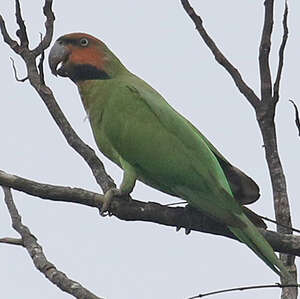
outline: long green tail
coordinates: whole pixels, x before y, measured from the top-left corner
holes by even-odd
[[[286,268],[276,255],[270,245],[258,230],[244,214],[239,214],[241,215],[236,215],[242,222],[246,224],[246,227],[241,229],[239,228],[228,226],[228,227],[237,238],[244,243],[251,249],[253,250],[255,254],[261,258],[274,272],[281,276],[287,278],[285,279],[291,280],[292,278],[290,274]]]

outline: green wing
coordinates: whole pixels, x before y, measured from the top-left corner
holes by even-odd
[[[255,182],[251,178],[234,166],[216,149],[203,134],[199,131],[187,120],[184,121],[188,122],[191,128],[196,131],[216,157],[229,183],[230,187],[235,199],[239,201],[243,205],[249,204],[254,202],[260,197],[259,188]]]
[[[186,200],[193,206],[198,207],[229,225],[236,226],[242,226],[241,220],[235,215],[243,213],[240,206],[233,198],[230,187],[218,160],[201,134],[186,120],[171,107],[159,94],[143,81],[132,76],[125,80],[116,82],[116,86],[107,101],[102,117],[102,123],[104,135],[119,156],[135,169],[139,179],[149,185],[164,192],[177,196]]]

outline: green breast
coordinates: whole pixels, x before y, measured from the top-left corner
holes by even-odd
[[[105,131],[105,125],[103,122],[103,116],[106,110],[107,102],[110,97],[111,92],[114,87],[115,83],[113,79],[111,80],[92,80],[80,82],[77,84],[80,95],[85,109],[88,115],[91,126],[95,140],[100,151],[107,157],[121,167],[120,165],[119,156],[110,142],[107,135]]]

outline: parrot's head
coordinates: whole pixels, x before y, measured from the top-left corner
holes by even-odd
[[[116,56],[110,51],[102,41],[88,34],[82,33],[71,33],[58,38],[52,48],[49,55],[49,65],[53,74],[57,76],[68,77],[74,82],[88,80],[106,80],[112,78],[123,66]]]

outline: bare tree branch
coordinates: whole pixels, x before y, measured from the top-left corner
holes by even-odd
[[[261,86],[262,104],[257,110],[257,117],[263,138],[266,158],[271,179],[272,185],[274,203],[275,217],[277,222],[284,224],[285,226],[277,225],[277,231],[281,233],[292,234],[292,230],[285,227],[292,227],[291,216],[286,184],[286,180],[278,152],[277,139],[274,118],[276,105],[279,98],[279,86],[281,74],[283,66],[283,57],[288,35],[287,20],[288,9],[286,4],[283,16],[283,37],[279,52],[279,64],[276,79],[274,85],[274,96],[272,99],[272,84],[269,63],[269,55],[271,43],[271,37],[273,22],[274,0],[265,0],[265,18],[259,57],[261,80]],[[280,258],[289,269],[294,278],[295,283],[297,280],[297,271],[295,263],[295,256],[290,255],[280,254]],[[282,299],[296,299],[298,294],[298,289],[283,288],[281,296]],[[281,278],[282,284],[288,283],[285,278]]]
[[[15,0],[16,9],[16,21],[19,26],[19,28],[16,33],[20,40],[21,46],[22,47],[28,47],[29,43],[26,26],[22,17],[20,4],[19,0]]]
[[[10,58],[11,60],[14,73],[15,78],[17,82],[22,82],[22,83],[26,81],[27,79],[28,81],[28,76],[25,77],[21,79],[19,78],[17,72],[13,58]]]
[[[22,239],[11,238],[7,237],[8,238],[2,238],[0,239],[0,243],[3,243],[12,245],[23,246],[24,248],[24,244]]]
[[[13,228],[21,235],[23,245],[26,249],[31,257],[36,268],[45,275],[47,279],[57,286],[61,290],[70,294],[77,298],[96,299],[101,299],[82,286],[77,282],[70,279],[62,272],[56,269],[56,268],[52,263],[48,261],[44,254],[41,246],[37,242],[37,240],[26,226],[22,224],[20,216],[14,203],[10,188],[6,187],[3,187],[5,197],[4,199],[11,217],[12,223]]]
[[[58,201],[81,204],[92,207],[101,208],[103,201],[104,201],[103,196],[97,193],[89,191],[79,188],[75,188],[45,184],[40,183],[17,176],[6,173],[0,170],[0,185],[12,188],[19,191],[26,193],[33,196],[39,197],[45,199],[49,199],[53,201]]]
[[[0,29],[5,43],[7,43],[14,52],[18,54],[20,53],[20,47],[17,42],[18,41],[13,40],[8,33],[3,17],[0,14]]]
[[[273,25],[273,14],[274,0],[265,0],[264,4],[265,8],[265,12],[263,29],[261,39],[259,50],[259,67],[260,71],[261,91],[261,101],[270,101],[272,98],[272,84],[271,73],[269,63],[269,57],[271,46],[271,37]]]
[[[142,221],[155,223],[174,227],[178,229],[180,228],[219,235],[237,240],[235,236],[229,231],[225,225],[220,223],[196,210],[192,209],[188,209],[181,207],[170,207],[153,202],[144,202],[132,199],[129,203],[128,200],[118,198],[112,200],[111,206],[110,210],[111,214],[122,220],[131,221]],[[38,183],[34,181],[0,171],[0,185],[6,186],[25,193],[48,200],[75,203],[100,209],[104,199],[103,195],[82,189]],[[300,237],[287,234],[281,234],[274,232],[261,229],[261,232],[276,251],[292,254],[300,256]]]
[[[267,217],[263,216],[257,214],[260,218],[269,222],[279,225],[288,229],[290,229],[294,232],[296,232],[300,233],[300,230],[293,227],[290,227],[285,225]]]
[[[288,5],[286,1],[285,3],[285,7],[283,19],[282,23],[283,25],[283,35],[281,45],[279,51],[279,60],[276,78],[273,88],[273,100],[276,104],[278,102],[279,98],[279,91],[281,76],[283,67],[284,57],[284,53],[288,37],[288,28],[287,24],[288,10]]]
[[[300,137],[300,125],[299,112],[297,106],[293,100],[288,100],[293,104],[295,111],[295,123],[298,130],[298,134]]]
[[[243,94],[254,108],[261,104],[259,99],[251,88],[246,84],[237,68],[234,67],[218,48],[212,39],[208,34],[203,26],[203,22],[200,16],[195,13],[194,9],[190,5],[188,0],[180,0],[186,12],[190,17],[193,21],[195,25],[197,30],[215,57],[218,63],[224,67],[231,76],[240,92]]]
[[[285,285],[277,283],[277,284],[260,285],[250,286],[246,286],[234,288],[224,289],[201,294],[188,298],[189,299],[194,299],[201,298],[209,296],[218,294],[231,292],[236,291],[241,291],[257,289],[276,288],[299,288],[300,286],[299,284],[287,284]]]
[[[46,29],[46,33],[44,37],[41,41],[39,45],[33,50],[32,51],[33,55],[37,57],[38,56],[43,53],[43,51],[49,47],[51,43],[53,36],[53,25],[55,18],[54,14],[52,10],[52,0],[45,0],[45,4],[43,10],[43,12],[46,17],[45,27]]]

